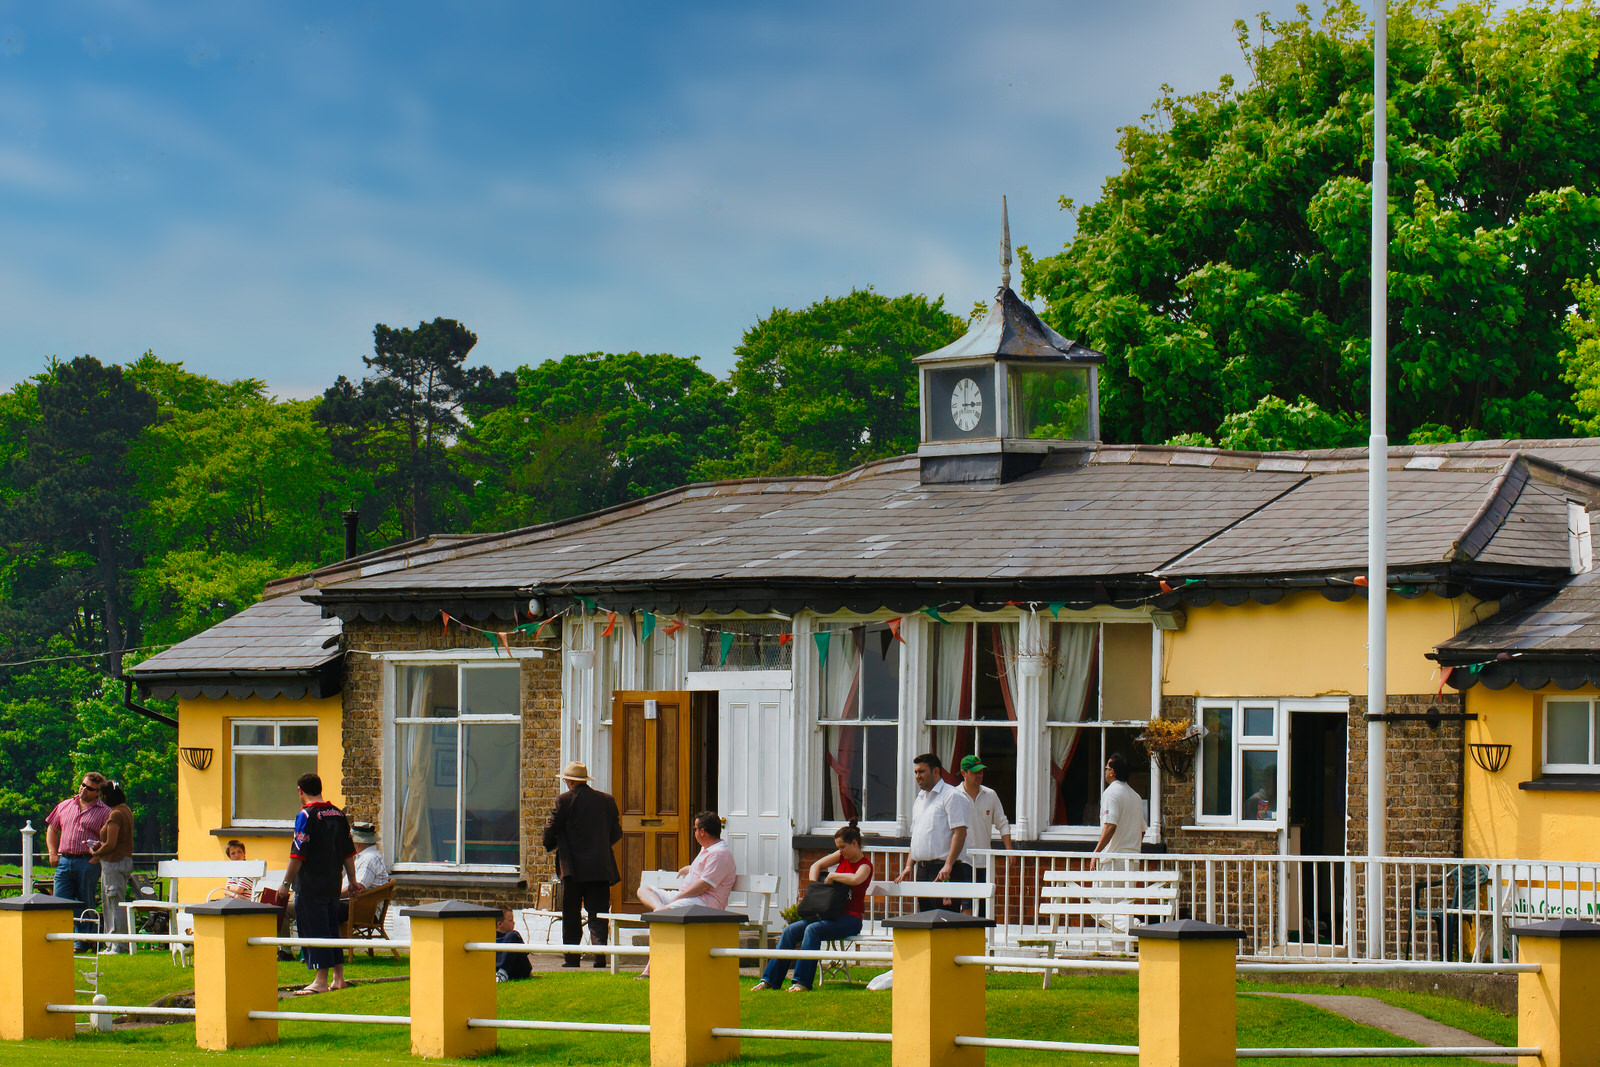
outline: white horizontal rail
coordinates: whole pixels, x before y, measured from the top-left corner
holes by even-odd
[[[1485,963],[1481,964],[1416,961],[1330,962],[1321,963],[1237,963],[1236,972],[1242,974],[1332,973],[1359,974],[1414,973],[1427,974],[1452,973],[1540,973],[1540,963]]]
[[[193,944],[193,935],[108,934],[89,933],[83,934],[65,933],[48,933],[44,936],[47,941],[63,942],[150,943],[183,944]]]
[[[567,945],[533,944],[490,942],[466,942],[463,947],[466,951],[500,952],[530,954],[601,955],[627,956],[650,956],[649,946]]]
[[[1135,1056],[1139,1055],[1139,1046],[996,1038],[957,1036],[953,1040],[956,1046],[1070,1052],[1080,1052]]]
[[[957,965],[963,965],[1048,970],[1091,970],[1137,972],[1140,965],[1135,961],[1120,961],[1077,959],[1066,957],[1019,957],[976,955],[958,955],[952,958]]]
[[[736,1038],[869,1042],[882,1043],[892,1043],[892,1035],[888,1033],[872,1032],[766,1029],[713,1027],[713,1037]]]
[[[385,949],[408,949],[412,946],[409,941],[386,939],[340,938],[288,938],[263,936],[247,938],[247,943],[251,945],[321,948],[342,948],[358,949],[362,948]]]
[[[158,1016],[191,1017],[195,1015],[195,1008],[172,1007],[102,1005],[48,1004],[45,1009],[50,1013],[108,1015],[116,1014]]]
[[[1465,1046],[1443,1047],[1339,1047],[1317,1048],[1238,1048],[1235,1054],[1240,1058],[1357,1058],[1402,1057],[1424,1058],[1433,1057],[1538,1057],[1541,1049],[1534,1047]]]
[[[267,1020],[366,1024],[391,1025],[411,1025],[411,1016],[356,1014],[266,1011],[253,1010],[248,1013],[250,1019]]]
[[[892,952],[859,952],[845,953],[824,950],[776,949],[767,950],[753,949],[712,948],[708,954],[714,958],[808,960],[840,961],[854,963],[880,963],[893,961]]]
[[[651,1031],[648,1024],[587,1023],[577,1022],[510,1019],[469,1018],[466,1025],[470,1028],[483,1028],[546,1031],[564,1031],[633,1034],[647,1034]]]

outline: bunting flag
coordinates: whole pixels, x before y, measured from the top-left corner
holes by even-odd
[[[820,668],[826,668],[832,631],[824,630],[813,633],[813,639],[818,653]]]
[[[1358,575],[1353,580],[1354,584],[1361,587],[1365,587],[1369,585],[1368,577],[1364,575]]]
[[[901,633],[901,628],[903,621],[903,617],[895,617],[886,620],[886,624],[894,639],[903,644],[906,643]]]
[[[588,613],[596,611],[596,601],[591,598],[575,595],[574,597],[582,606],[585,612]]]
[[[1167,581],[1163,580],[1159,582],[1159,587],[1162,594],[1168,594],[1174,591],[1172,587]]]
[[[603,637],[609,637],[613,633],[617,618],[617,613],[614,611],[607,611],[607,624],[601,635]]]
[[[1454,669],[1452,666],[1444,666],[1440,668],[1440,680],[1437,697],[1442,698],[1443,689],[1447,683]]]
[[[678,619],[674,619],[664,628],[664,632],[669,636],[675,636],[687,624],[682,620]]]
[[[655,629],[657,620],[655,613],[645,610],[642,615],[641,640],[648,641],[652,635]]]
[[[727,659],[733,645],[735,636],[734,632],[724,631],[719,634],[720,650],[719,666],[725,665]]]
[[[1059,611],[1066,607],[1066,602],[1049,602],[1047,606],[1053,618],[1059,618]]]
[[[631,611],[626,614],[627,621],[630,633],[636,643],[640,641],[638,626],[638,621],[634,613]]]
[[[495,647],[497,659],[501,649],[501,641],[505,635],[497,633],[493,631],[484,631],[494,649]]]
[[[951,622],[940,614],[938,606],[931,606],[920,609],[921,613],[926,615],[935,621],[949,626]],[[898,627],[894,626],[896,634],[898,638]]]
[[[792,632],[778,634],[778,643],[781,648],[792,643],[794,636]]]
[[[454,620],[448,612],[441,610],[442,625],[447,630],[449,626]]]

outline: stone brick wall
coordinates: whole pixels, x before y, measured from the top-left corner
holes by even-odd
[[[516,907],[536,906],[539,883],[554,880],[553,856],[544,850],[539,836],[559,789],[560,718],[562,697],[560,655],[552,652],[542,659],[521,659],[522,727],[520,739],[521,869],[518,879],[472,879],[457,875],[431,883],[404,874],[394,897],[398,905],[445,898]],[[436,623],[356,621],[344,624],[347,655],[343,699],[343,791],[351,820],[380,821],[382,798],[382,663],[370,653],[462,648],[480,650],[486,647],[481,637]],[[541,637],[540,646],[559,645],[559,627],[552,627]],[[526,635],[511,635],[511,647],[531,647],[534,642]],[[387,838],[382,843],[387,859],[396,858]]]

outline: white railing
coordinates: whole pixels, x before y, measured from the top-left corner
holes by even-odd
[[[1515,959],[1514,925],[1561,917],[1600,920],[1600,864],[1478,859],[1384,857],[1375,862],[1382,879],[1381,940],[1384,960],[1448,963],[1490,963]],[[1175,917],[1199,919],[1244,930],[1240,955],[1268,959],[1365,958],[1365,881],[1374,867],[1366,857],[1255,855],[1145,854],[1124,859],[1137,869],[1177,871],[1180,875]],[[1084,870],[1093,857],[1083,852],[994,850],[981,852],[996,886],[993,900],[994,946],[1008,946],[1049,933],[1037,910],[1046,872]]]

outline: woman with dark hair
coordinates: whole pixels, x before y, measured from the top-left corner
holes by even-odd
[[[873,865],[863,852],[861,833],[855,819],[834,834],[836,850],[816,861],[810,868],[810,881],[825,881],[850,887],[850,896],[843,915],[836,919],[807,920],[803,918],[787,926],[780,939],[778,949],[817,951],[825,941],[844,940],[858,936],[862,927],[866,894],[873,877]],[[775,990],[781,986],[789,969],[789,960],[770,959],[760,981],[752,987],[752,991]],[[811,991],[819,961],[807,959],[795,961],[793,982],[788,988],[789,992]],[[824,876],[822,872],[831,865],[836,868]]]
[[[128,933],[128,912],[122,905],[133,864],[133,820],[124,789],[119,781],[107,781],[101,789],[101,800],[113,809],[101,829],[101,841],[91,849],[91,862],[100,864],[101,872],[102,933]],[[127,952],[130,946],[120,943],[102,944],[100,952]]]

